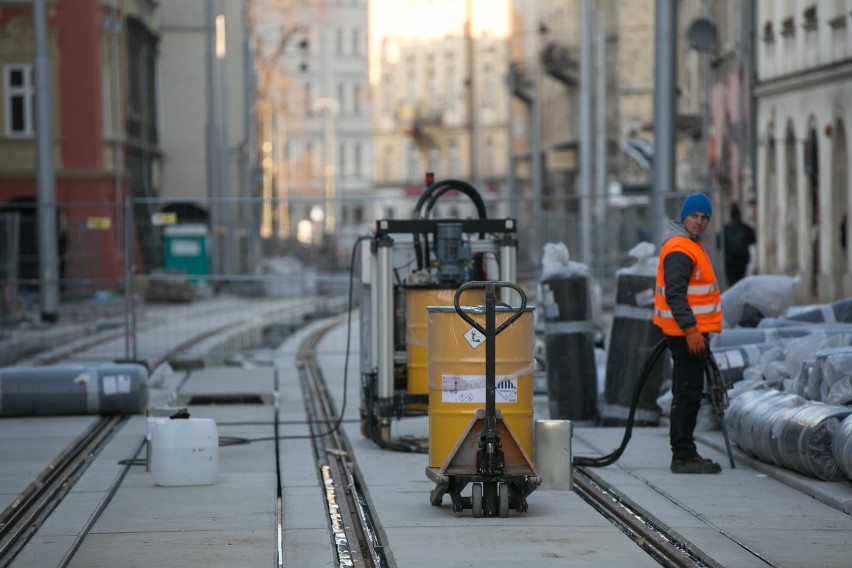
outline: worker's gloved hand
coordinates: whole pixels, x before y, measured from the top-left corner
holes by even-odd
[[[685,330],[687,345],[690,353],[694,356],[700,356],[705,354],[707,347],[705,338],[702,333],[699,332],[697,328],[693,326]]]

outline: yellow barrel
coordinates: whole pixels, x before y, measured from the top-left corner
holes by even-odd
[[[485,408],[485,351],[484,336],[458,315],[452,306],[428,307],[429,325],[429,467],[441,467],[464,432],[477,410]],[[496,337],[495,362],[496,406],[511,429],[519,444],[531,459],[533,455],[533,399],[534,339],[533,307],[526,307],[521,316]],[[485,306],[462,306],[463,311],[474,319],[480,326],[485,327]],[[496,327],[506,321],[517,310],[498,306],[495,313]]]
[[[420,288],[407,288],[405,292],[407,360],[407,395],[428,395],[428,318],[427,307],[432,306],[452,306],[456,289]],[[475,305],[484,302],[484,289],[470,289],[463,292],[460,298],[460,305]],[[427,403],[419,404],[409,404],[409,408],[416,410],[427,410]]]

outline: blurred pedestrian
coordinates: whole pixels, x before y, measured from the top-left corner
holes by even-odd
[[[704,194],[691,194],[684,200],[680,214],[680,222],[671,221],[663,239],[656,279],[653,323],[661,329],[666,338],[673,362],[672,403],[670,415],[670,441],[672,452],[671,472],[676,473],[720,473],[721,465],[699,455],[693,438],[704,389],[705,360],[708,355],[707,334],[721,331],[722,313],[720,292],[713,267],[701,239],[709,224],[712,208],[710,201]]]
[[[730,208],[730,221],[723,228],[726,279],[729,287],[733,285],[744,277],[750,260],[750,252],[749,247],[756,242],[755,232],[750,226],[743,222],[740,207],[734,202]]]

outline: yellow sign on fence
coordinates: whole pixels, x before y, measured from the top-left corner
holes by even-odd
[[[177,214],[173,212],[157,212],[152,215],[152,224],[155,226],[169,225],[173,225],[177,223]]]
[[[107,217],[86,217],[86,228],[93,230],[105,230],[111,228],[111,218]]]

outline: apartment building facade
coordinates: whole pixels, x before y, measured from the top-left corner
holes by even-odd
[[[758,268],[761,272],[788,274],[802,278],[797,291],[799,301],[816,302],[832,301],[852,294],[852,248],[846,223],[852,210],[849,166],[852,154],[846,131],[852,119],[852,2],[844,0],[814,2],[795,0],[757,2],[756,16],[757,80],[755,86],[757,144],[756,161],[757,180]]]
[[[457,2],[455,13],[445,13],[443,30],[419,38],[416,33],[429,31],[428,27],[407,30],[397,29],[375,39],[376,51],[373,88],[374,168],[376,199],[370,215],[374,218],[408,218],[412,215],[415,198],[423,192],[426,172],[434,173],[435,180],[458,179],[472,184],[482,196],[491,216],[502,216],[508,213],[506,156],[508,152],[507,128],[509,99],[505,81],[508,57],[508,40],[502,33],[475,28],[476,6]],[[476,216],[474,205],[465,197],[448,196],[438,201],[433,216]],[[507,10],[506,2],[494,2],[491,9]]]
[[[153,191],[159,139],[156,120],[155,75],[157,4],[151,1],[132,2],[87,0],[47,2],[47,43],[51,69],[54,166],[60,277],[69,282],[64,288],[66,293],[113,286],[124,272],[125,197],[150,195]],[[37,287],[38,265],[36,206],[38,200],[35,117],[35,80],[33,70],[35,47],[32,6],[26,3],[0,2],[0,67],[3,73],[2,94],[4,105],[0,118],[0,209],[20,215],[18,278],[24,287]],[[140,256],[138,263],[154,263],[157,259]]]

